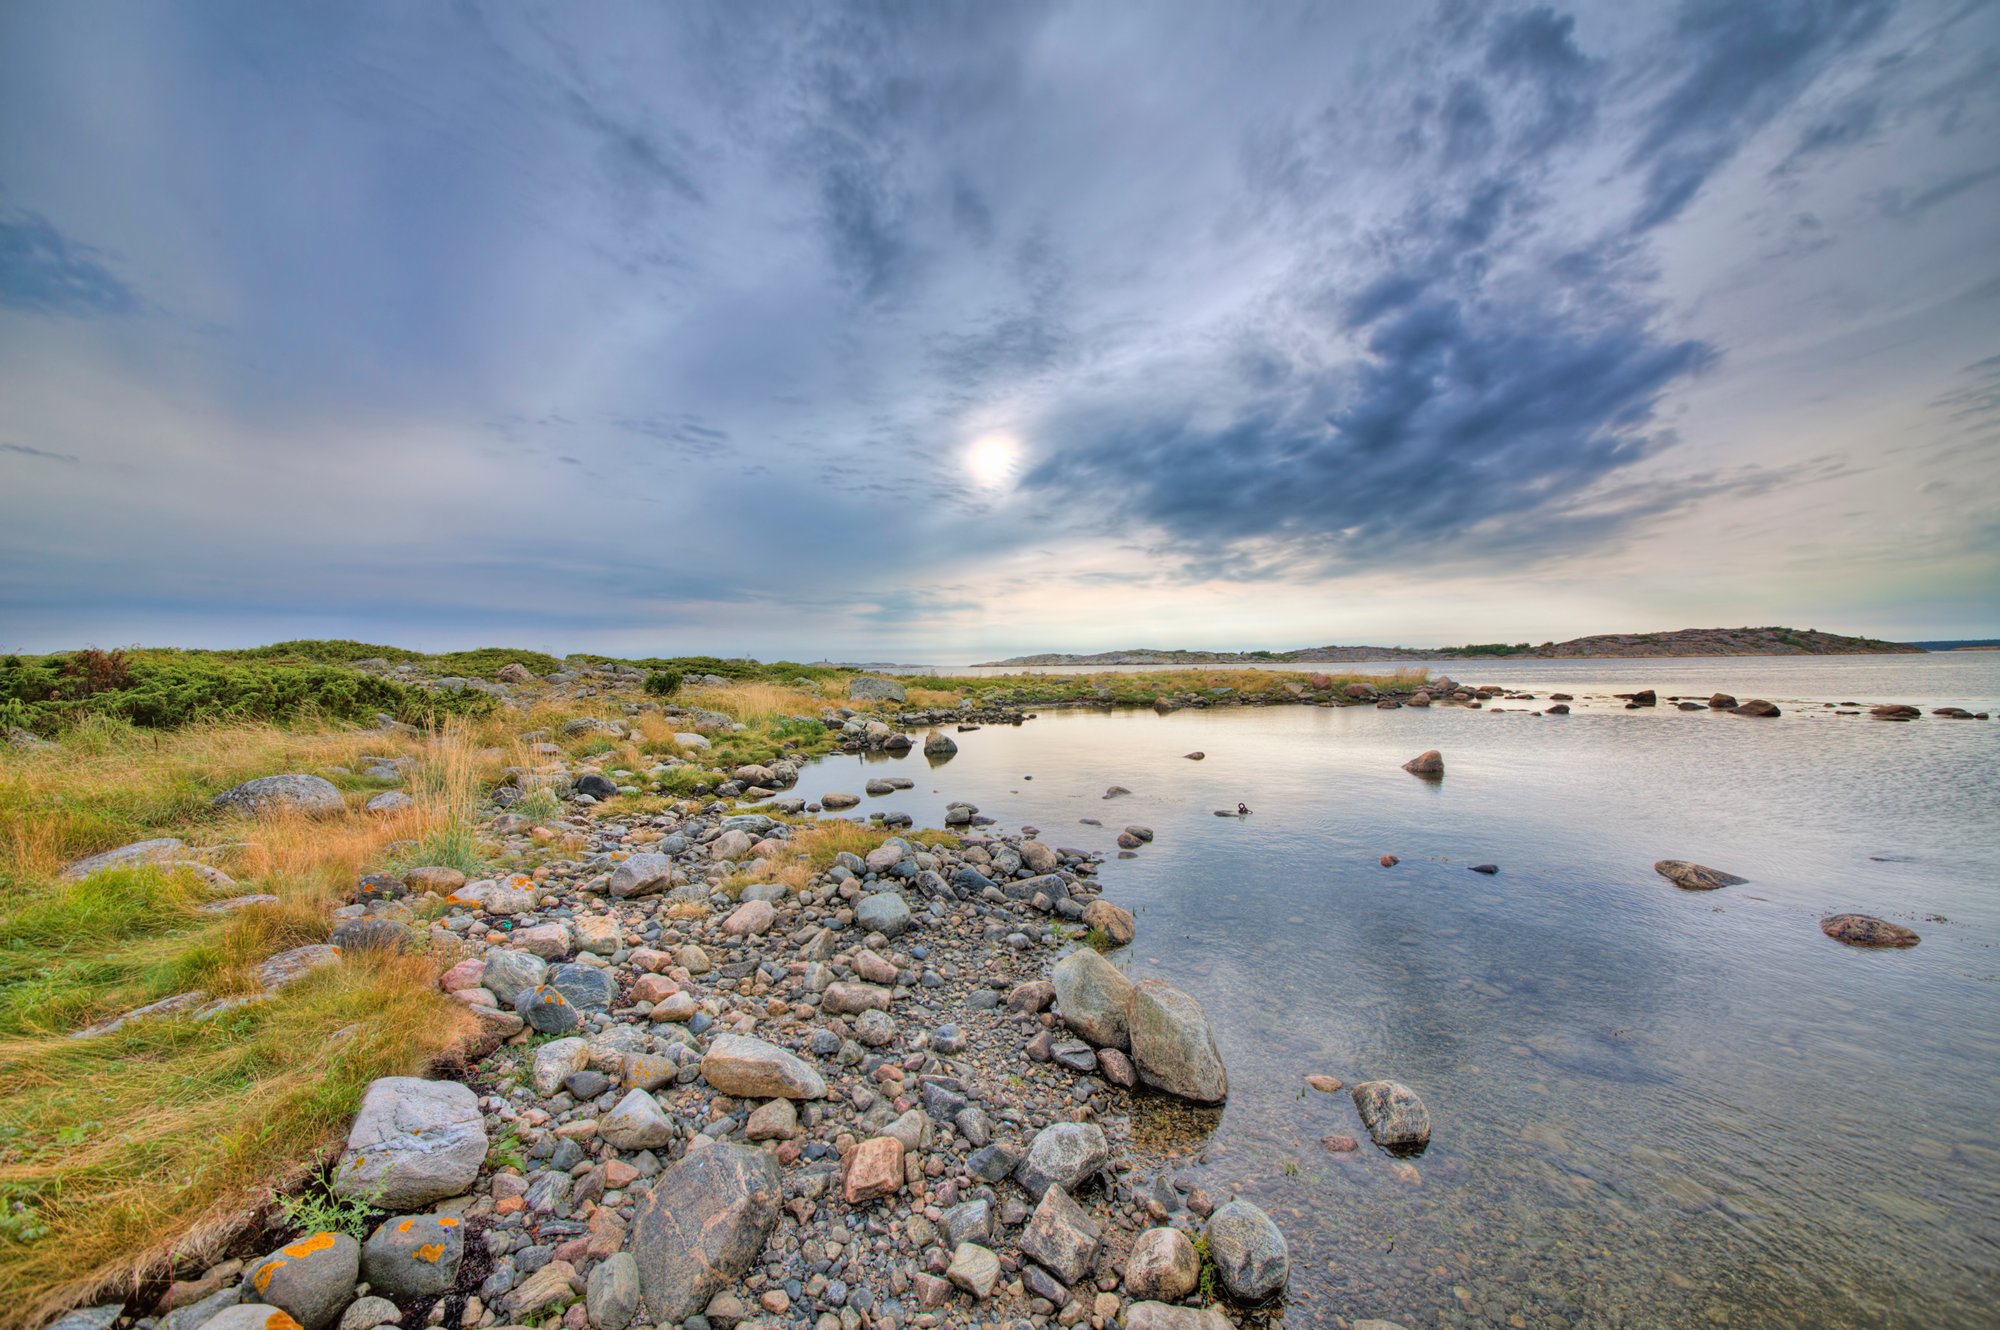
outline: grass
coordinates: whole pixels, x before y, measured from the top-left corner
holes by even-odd
[[[723,890],[733,895],[751,883],[780,883],[793,892],[801,891],[832,866],[842,852],[862,857],[888,840],[899,836],[912,842],[958,844],[958,838],[950,833],[936,832],[908,833],[843,819],[793,823],[794,831],[781,851],[752,868],[740,871],[723,884]]]
[[[436,991],[437,958],[358,953],[273,997],[203,1021],[180,1017],[140,1022],[88,1040],[68,1037],[78,1026],[190,988],[221,996],[256,992],[253,966],[276,951],[326,938],[332,906],[401,838],[443,854],[466,832],[478,759],[463,725],[432,739],[337,727],[308,731],[254,723],[201,724],[163,733],[90,716],[54,752],[0,747],[0,1308],[0,1324],[31,1324],[106,1289],[125,1289],[173,1256],[204,1260],[239,1222],[343,1135],[366,1084],[382,1075],[419,1073],[469,1031],[474,1018]],[[224,819],[209,808],[209,796],[253,775],[356,767],[361,756],[413,756],[412,808],[387,817]],[[65,882],[61,867],[84,854],[160,834],[227,849],[213,858],[246,892],[276,894],[279,903],[217,916],[196,908],[216,893],[199,875],[140,866]]]

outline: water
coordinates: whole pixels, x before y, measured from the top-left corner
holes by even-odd
[[[1455,669],[1463,679],[1579,694],[1576,715],[1538,718],[1528,710],[1271,708],[1172,713],[1061,713],[963,735],[955,759],[829,759],[804,772],[797,794],[859,789],[868,775],[910,774],[917,788],[863,803],[940,826],[946,800],[967,798],[1008,828],[1033,823],[1052,844],[1104,850],[1127,822],[1152,826],[1155,844],[1103,870],[1107,895],[1138,913],[1138,938],[1118,963],[1187,988],[1206,1005],[1231,1077],[1230,1101],[1209,1125],[1197,1171],[1212,1192],[1254,1198],[1286,1229],[1294,1267],[1286,1325],[1384,1315],[1417,1326],[1992,1327],[2000,1284],[2000,723],[1931,719],[1903,725],[1829,714],[1818,703],[1899,701],[1992,710],[2000,703],[2000,655],[1926,657],[1480,663]],[[1403,1080],[1427,1100],[1436,1130],[1430,1151],[1404,1165],[1373,1149],[1347,1097],[1302,1088],[1306,1073]],[[1779,701],[1781,719],[1625,709],[1603,695],[1645,686],[1703,697],[1716,689]],[[1821,935],[1818,919],[1854,909],[1910,923],[1924,940],[1908,952],[1848,949]],[[1690,858],[1750,879],[1718,893],[1682,893],[1650,870],[1663,857]],[[1447,777],[1428,785],[1398,767],[1427,747],[1444,752]],[[1358,1153],[1329,1155],[1318,1142],[1333,1132],[1362,1138]],[[1241,821],[1211,815],[1242,800],[1255,811]]]

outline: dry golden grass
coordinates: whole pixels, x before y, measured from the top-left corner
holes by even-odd
[[[427,739],[356,730],[288,731],[260,725],[213,726],[158,734],[99,724],[53,753],[0,750],[0,1019],[0,1325],[28,1324],[102,1291],[123,1291],[176,1254],[199,1261],[235,1225],[340,1138],[367,1082],[381,1075],[418,1073],[467,1033],[474,1018],[435,990],[439,958],[355,955],[265,1001],[201,1022],[183,1018],[149,1021],[81,1041],[67,1033],[82,1024],[193,987],[221,996],[254,991],[251,968],[274,952],[326,938],[331,909],[395,839],[448,848],[468,844],[478,773],[468,728]],[[212,794],[253,776],[292,770],[332,774],[355,806],[379,785],[330,772],[367,754],[419,759],[408,786],[416,807],[388,817],[225,819],[207,806]],[[59,870],[77,856],[159,834],[180,836],[194,846],[230,846],[215,858],[245,891],[277,895],[278,903],[217,917],[196,908],[216,893],[197,875],[137,867],[65,883]]]
[[[679,705],[718,711],[746,724],[767,722],[786,715],[815,715],[827,702],[819,693],[774,683],[758,682],[739,682],[726,685],[683,687],[673,700]]]
[[[861,857],[895,836],[919,839],[928,844],[957,843],[957,838],[949,833],[933,832],[909,833],[842,819],[794,823],[793,834],[778,853],[732,876],[723,887],[732,894],[753,883],[781,883],[794,893],[807,887],[817,876],[831,867],[840,853],[847,852]]]
[[[953,691],[923,687],[912,686],[906,688],[906,705],[919,708],[946,708],[956,706],[961,699],[961,694]]]

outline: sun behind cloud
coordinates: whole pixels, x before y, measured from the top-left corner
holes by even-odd
[[[1018,469],[1021,451],[1018,441],[1009,435],[996,433],[983,436],[972,443],[966,453],[966,467],[974,481],[984,488],[999,489],[1009,485]]]

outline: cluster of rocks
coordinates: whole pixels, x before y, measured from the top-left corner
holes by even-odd
[[[1873,916],[1852,912],[1835,914],[1822,919],[1818,927],[1829,937],[1852,946],[1905,948],[1916,945],[1921,939],[1913,929]],[[1690,861],[1669,859],[1655,862],[1654,871],[1685,891],[1712,891],[1745,883],[1747,879]]]
[[[1278,1228],[1247,1200],[1221,1203],[1131,1145],[1130,1124],[1147,1091],[1220,1104],[1228,1081],[1205,1015],[1193,997],[1155,979],[1133,983],[1093,948],[1070,949],[1080,927],[1129,943],[1134,919],[1097,889],[1098,856],[1017,835],[888,839],[864,855],[841,853],[802,886],[756,880],[792,837],[792,824],[716,801],[647,814],[609,815],[584,777],[550,765],[485,814],[501,855],[521,870],[475,881],[440,866],[364,876],[315,964],[373,947],[450,949],[439,987],[480,1023],[465,1082],[392,1077],[370,1085],[327,1186],[388,1216],[359,1234],[305,1233],[254,1260],[225,1262],[175,1284],[147,1330],[373,1330],[386,1324],[473,1327],[561,1322],[565,1330],[809,1326],[822,1330],[994,1323],[1187,1328],[1230,1324],[1220,1309],[1200,1306],[1203,1239],[1221,1293],[1249,1305],[1282,1292],[1289,1262]],[[502,808],[539,781],[568,800],[553,826]],[[129,853],[168,862],[185,847],[162,843]]]

